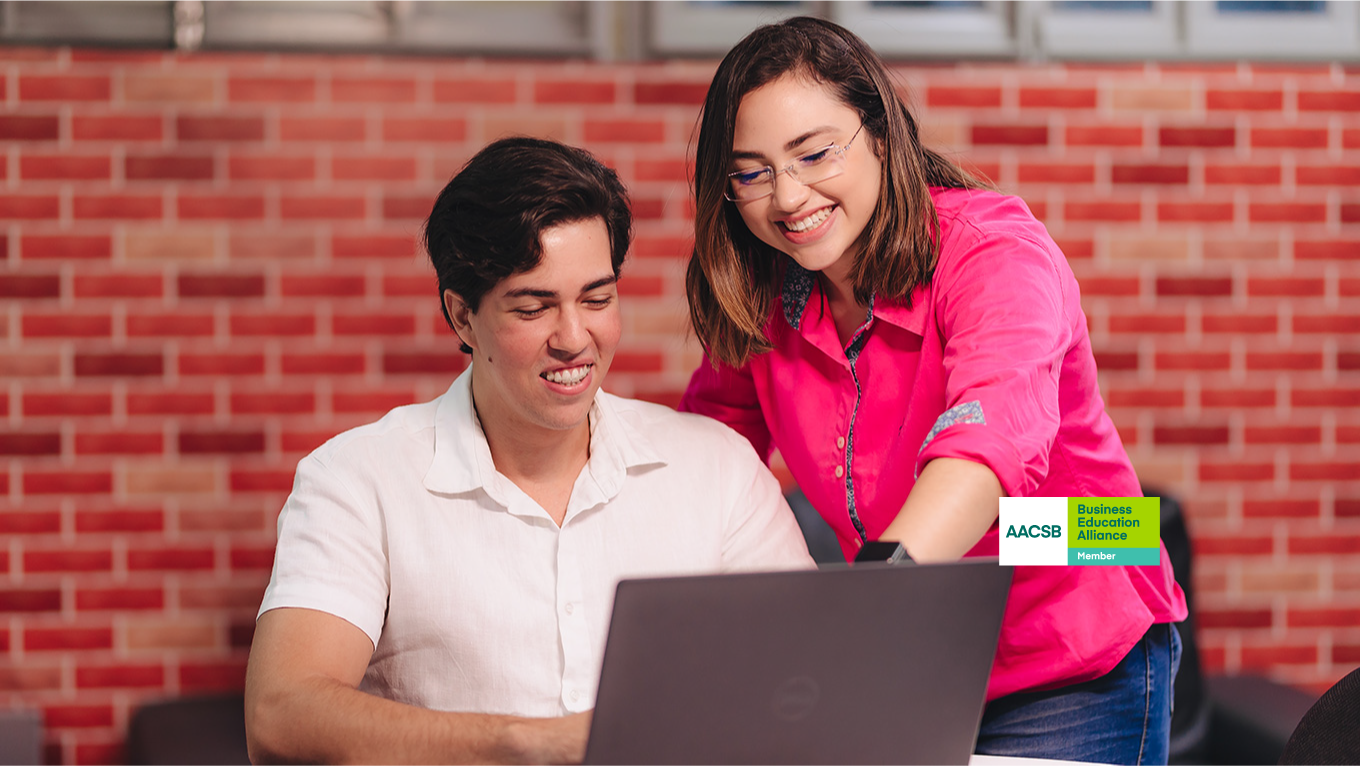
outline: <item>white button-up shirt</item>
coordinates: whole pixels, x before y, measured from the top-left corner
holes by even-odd
[[[436,401],[397,408],[378,421],[340,434],[299,462],[293,490],[280,515],[274,570],[259,613],[282,607],[311,608],[339,616],[363,630],[376,646],[360,688],[387,698],[431,709],[547,717],[592,708],[616,582],[621,578],[756,569],[812,568],[805,543],[777,483],[745,439],[717,421],[599,392],[590,413],[590,458],[575,483],[560,529],[540,506],[497,470],[473,409],[468,370]]]

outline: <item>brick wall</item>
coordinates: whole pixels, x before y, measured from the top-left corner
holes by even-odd
[[[0,535],[0,704],[45,711],[51,762],[117,762],[129,710],[149,698],[240,687],[255,609],[272,561],[273,524],[298,458],[340,429],[371,420],[393,405],[435,397],[465,364],[440,318],[434,284],[413,239],[437,189],[483,143],[514,130],[586,145],[620,170],[634,193],[638,237],[623,281],[626,337],[608,384],[615,392],[673,403],[700,357],[686,330],[681,274],[689,234],[686,149],[713,62],[625,65],[302,55],[194,55],[0,48],[0,306]],[[1360,663],[1360,191],[1360,71],[1334,66],[961,66],[902,68],[934,145],[951,149],[1027,200],[1063,246],[1081,282],[1109,407],[1143,478],[1185,498],[1197,551],[1197,584],[1206,664],[1213,670],[1258,671],[1317,690]]]

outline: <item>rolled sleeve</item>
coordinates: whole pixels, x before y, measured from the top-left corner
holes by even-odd
[[[1063,256],[1053,247],[1018,234],[972,234],[971,240],[953,245],[954,257],[937,272],[938,320],[943,336],[947,408],[922,443],[916,462],[917,476],[928,461],[941,457],[962,458],[989,466],[1009,496],[1030,495],[1048,473],[1048,458],[1060,425],[1059,377],[1062,361],[1073,335],[1061,277],[1054,260]]]

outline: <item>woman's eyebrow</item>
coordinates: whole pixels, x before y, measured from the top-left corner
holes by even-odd
[[[791,151],[812,138],[825,133],[833,132],[838,129],[834,126],[827,125],[815,128],[799,135],[785,144],[784,151]],[[733,159],[766,160],[765,156],[758,152],[742,150],[733,150],[731,154]]]

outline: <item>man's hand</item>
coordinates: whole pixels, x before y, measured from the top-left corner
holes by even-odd
[[[580,764],[584,758],[593,710],[558,718],[538,719],[522,719],[510,725],[506,733],[513,752],[511,759],[518,763],[533,764]]]

